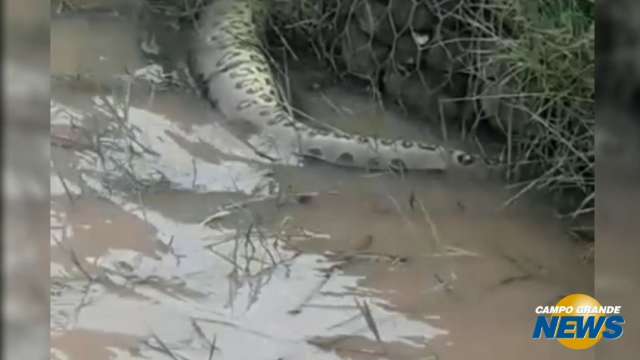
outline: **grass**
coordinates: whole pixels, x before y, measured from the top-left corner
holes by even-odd
[[[525,1],[494,0],[490,17],[483,16],[485,26],[477,34],[496,39],[495,48],[472,65],[476,81],[482,85],[507,84],[508,91],[501,94],[509,98],[504,102],[510,110],[504,118],[498,121],[505,126],[506,144],[502,158],[507,166],[507,176],[510,181],[525,190],[545,190],[561,196],[564,207],[571,206],[565,215],[574,218],[593,215],[595,186],[594,169],[595,88],[594,73],[594,1],[563,0]],[[513,122],[518,111],[525,119],[522,131],[516,131]],[[487,69],[501,68],[488,75]],[[477,95],[481,97],[486,94],[481,91]]]

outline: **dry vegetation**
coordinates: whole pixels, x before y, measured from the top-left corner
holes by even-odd
[[[574,219],[592,219],[594,208],[594,129],[595,125],[594,86],[594,0],[428,0],[424,1],[374,0],[329,0],[322,13],[310,21],[280,24],[278,33],[288,40],[287,48],[296,48],[290,39],[301,33],[313,40],[310,49],[340,74],[367,79],[374,89],[380,89],[406,107],[436,115],[445,136],[447,127],[460,127],[463,134],[475,134],[476,129],[487,124],[500,136],[502,147],[495,156],[506,167],[505,176],[515,190],[510,203],[526,192],[541,191],[553,194],[564,216]],[[459,91],[461,81],[466,90],[461,95]],[[587,226],[586,234],[591,235],[593,227]],[[413,39],[413,47],[407,45],[407,39]],[[437,106],[421,106],[435,102]],[[434,76],[433,67],[440,67]],[[459,109],[450,110],[454,103]],[[415,84],[417,89],[410,93]]]
[[[522,184],[525,189],[545,189],[568,196],[579,201],[569,214],[573,217],[593,213],[595,184],[594,179],[594,130],[595,126],[594,81],[594,22],[592,1],[570,1],[550,0],[534,2],[494,0],[498,5],[488,25],[499,24],[492,27],[487,26],[487,36],[499,38],[496,49],[477,64],[477,78],[480,83],[505,85],[499,95],[509,97],[506,106],[512,110],[499,115],[499,124],[506,128],[507,142],[505,159],[509,170],[509,179]],[[503,69],[493,76],[487,76],[486,70],[497,64]],[[524,129],[517,129],[513,124],[519,120]]]

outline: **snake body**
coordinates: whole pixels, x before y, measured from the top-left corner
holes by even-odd
[[[474,162],[473,156],[459,150],[451,150],[444,147],[406,140],[392,140],[353,134],[337,130],[332,131],[314,128],[294,119],[276,83],[265,47],[264,39],[268,17],[274,10],[275,0],[214,0],[201,11],[190,56],[190,67],[196,81],[201,84],[207,97],[228,120],[242,120],[253,124],[279,148],[294,149],[297,154],[322,160],[333,164],[377,170],[391,169],[416,170],[444,170],[453,165],[467,166]]]

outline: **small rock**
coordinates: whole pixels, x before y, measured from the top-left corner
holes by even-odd
[[[372,244],[374,239],[373,235],[368,234],[364,236],[359,238],[353,239],[350,242],[350,246],[352,250],[359,251],[363,251],[369,249]]]

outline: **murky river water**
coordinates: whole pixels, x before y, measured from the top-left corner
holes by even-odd
[[[597,163],[598,168],[597,219],[596,227],[597,247],[595,287],[597,297],[601,302],[614,303],[622,306],[625,319],[625,336],[618,342],[601,344],[596,350],[597,359],[635,359],[640,349],[640,344],[637,340],[640,336],[640,312],[637,306],[640,297],[640,283],[637,278],[640,273],[638,231],[637,215],[640,203],[640,164],[637,160],[637,155],[640,148],[640,129],[636,116],[624,114],[618,108],[603,106],[598,115],[607,121],[599,122],[600,127],[596,140],[598,158]]]
[[[581,260],[582,245],[572,241],[550,207],[526,197],[507,209],[501,207],[511,194],[483,169],[436,174],[370,174],[314,162],[298,166],[276,166],[255,155],[243,142],[244,131],[228,123],[198,95],[183,88],[164,89],[154,80],[159,70],[181,77],[182,45],[178,24],[132,20],[124,9],[119,12],[65,15],[52,19],[52,79],[51,268],[51,345],[53,358],[72,359],[206,358],[212,350],[214,359],[494,359],[585,358],[585,353],[569,352],[556,343],[533,343],[530,339],[536,305],[553,304],[566,293],[593,291],[593,265]],[[298,64],[291,69],[293,89],[298,106],[318,120],[346,129],[436,141],[425,126],[393,112],[377,112],[367,96],[334,83],[315,88],[319,73]],[[121,111],[121,104],[129,98],[128,111]],[[160,54],[171,60],[157,62]]]

